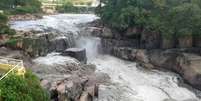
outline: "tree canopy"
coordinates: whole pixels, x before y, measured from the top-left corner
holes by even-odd
[[[199,0],[101,0],[102,4],[105,4],[97,11],[100,16],[104,22],[104,23],[113,28],[118,30],[123,31],[131,27],[139,27],[145,29],[149,29],[160,32],[161,33],[165,35],[177,34],[179,36],[192,34],[199,35],[201,31],[201,1]]]

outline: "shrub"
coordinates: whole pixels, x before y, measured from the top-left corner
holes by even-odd
[[[5,15],[0,13],[0,35],[5,34],[11,35],[15,34],[15,32],[12,28],[11,30],[7,24],[8,20],[8,17]]]
[[[5,10],[5,13],[6,11],[9,15],[11,13],[12,15],[12,13],[16,14],[20,14],[33,13],[38,13],[42,11],[41,7],[42,5],[40,1],[38,0],[0,0],[0,9]]]
[[[49,98],[47,92],[40,86],[40,82],[38,78],[33,74],[29,71],[25,74],[25,77],[20,76],[13,74],[11,74],[9,75],[0,82],[0,99],[2,99],[4,101],[49,101]]]
[[[0,24],[6,24],[8,21],[8,17],[4,14],[0,13]]]
[[[59,11],[57,12],[63,13],[68,12],[72,12],[76,11],[76,9],[71,2],[65,2],[62,6],[58,6],[56,9]]]
[[[6,34],[9,35],[14,35],[16,33],[15,30],[9,28],[9,26],[7,25],[0,24],[0,35]]]

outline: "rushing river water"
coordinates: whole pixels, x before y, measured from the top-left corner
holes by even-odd
[[[100,44],[100,39],[93,37],[82,37],[84,33],[79,33],[81,28],[76,25],[83,24],[94,20],[99,18],[94,15],[90,14],[60,14],[58,15],[44,16],[44,18],[40,20],[32,21],[21,21],[11,22],[12,29],[21,30],[43,30],[47,28],[50,28],[64,32],[73,32],[78,39],[76,43],[78,47],[86,48],[87,52],[88,62],[97,65],[97,72],[105,72],[111,77],[112,85],[106,86],[101,86],[98,101],[201,101],[194,92],[184,87],[180,87],[179,84],[178,75],[170,72],[164,72],[155,70],[151,71],[146,70],[137,68],[136,63],[134,62],[125,61],[109,55],[102,55],[98,54],[98,47]]]

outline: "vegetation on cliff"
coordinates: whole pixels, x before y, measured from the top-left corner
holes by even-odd
[[[120,31],[126,31],[127,29],[135,27],[139,29],[145,29],[160,32],[163,36],[167,37],[176,36],[180,37],[181,36],[197,35],[201,35],[201,1],[199,0],[102,0],[102,4],[104,4],[104,6],[100,7],[97,11],[97,12],[100,16],[104,22],[106,24],[111,27]]]
[[[4,10],[6,12],[10,14],[21,14],[32,13],[36,13],[41,12],[41,2],[37,0],[0,0],[0,10]]]
[[[60,6],[56,6],[58,7],[56,8],[58,12],[63,13],[81,13],[89,11],[93,11],[95,9],[92,7],[78,6],[73,6],[77,4],[80,5],[86,5],[90,6],[91,4],[91,2],[88,2],[86,3],[82,1],[77,0],[76,2],[74,1],[69,0],[65,0],[61,2],[62,6],[58,5]]]
[[[11,35],[15,34],[15,32],[12,28],[11,30],[7,24],[8,22],[8,17],[5,15],[0,13],[0,35],[6,34]]]
[[[40,86],[40,82],[38,78],[33,74],[30,71],[26,73],[24,79],[22,76],[14,75],[16,74],[11,74],[2,80],[1,79],[0,86],[0,101],[49,101],[49,97],[46,91]]]

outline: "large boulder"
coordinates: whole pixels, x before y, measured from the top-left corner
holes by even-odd
[[[87,49],[77,48],[68,48],[70,49],[66,49],[62,54],[64,56],[70,56],[75,58],[81,62],[83,63],[87,63],[86,50]]]

